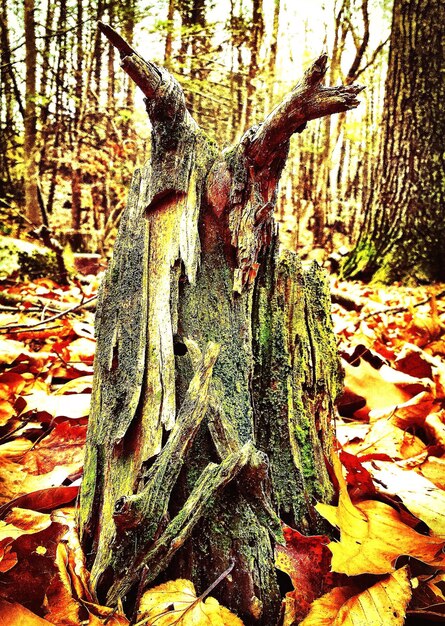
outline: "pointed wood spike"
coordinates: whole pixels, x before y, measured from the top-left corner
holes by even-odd
[[[121,59],[125,57],[133,54],[137,54],[135,50],[122,38],[122,36],[109,25],[99,20],[97,24],[98,29],[104,34],[113,46],[116,47],[119,52]]]

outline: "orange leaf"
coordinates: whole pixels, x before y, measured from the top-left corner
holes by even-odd
[[[0,598],[0,623],[3,626],[13,625],[22,626],[51,626],[51,623],[32,612],[19,603],[13,602],[9,602],[6,600]]]

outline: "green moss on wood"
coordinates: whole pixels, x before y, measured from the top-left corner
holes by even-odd
[[[271,251],[264,263],[255,293],[254,306],[255,370],[253,387],[258,439],[260,447],[270,456],[274,499],[282,516],[300,527],[315,530],[308,513],[308,501],[311,495],[326,501],[332,496],[332,487],[325,468],[324,455],[329,457],[332,426],[333,406],[326,399],[337,395],[340,387],[339,365],[329,315],[329,299],[324,278],[317,267],[305,272],[297,258],[289,252],[281,255],[276,251]]]

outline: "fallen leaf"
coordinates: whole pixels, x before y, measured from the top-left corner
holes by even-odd
[[[429,613],[435,612],[437,617],[441,614],[443,619],[445,616],[445,596],[444,592],[445,586],[445,572],[442,571],[433,576],[430,574],[421,575],[413,579],[411,582],[413,589],[413,597],[410,606],[409,614],[419,616],[421,619],[422,615],[427,619]]]
[[[88,375],[86,376],[81,376],[72,380],[70,380],[59,388],[57,390],[54,394],[59,395],[77,393],[83,392],[87,390],[91,390],[93,382],[93,375]]]
[[[400,428],[404,429],[414,426],[422,426],[426,418],[431,412],[437,403],[435,396],[429,392],[421,392],[414,396],[404,403],[400,404],[395,407],[391,407],[383,409],[377,409],[369,411],[369,420],[372,422],[386,417],[390,418],[391,423]]]
[[[46,616],[49,621],[54,624],[66,626],[77,626],[83,621],[86,616],[86,611],[74,597],[69,573],[67,569],[68,557],[66,544],[58,543],[55,562],[58,571],[51,581],[46,591]]]
[[[7,572],[10,569],[17,563],[17,554],[12,551],[12,545],[13,539],[7,537],[0,540],[0,572],[3,573]]]
[[[348,452],[357,456],[362,455],[383,454],[393,459],[401,459],[413,457],[421,453],[426,449],[426,445],[420,438],[413,434],[399,428],[392,423],[391,419],[381,418],[367,427],[366,434],[361,442],[357,436],[348,443],[343,443],[343,448]],[[356,429],[352,423],[353,433],[357,435],[361,432],[365,432],[365,429]],[[347,424],[342,426],[342,438],[345,439],[345,433],[348,428]]]
[[[445,490],[445,458],[430,456],[419,467],[422,474],[424,476],[441,489]]]
[[[10,401],[6,400],[0,400],[0,426],[5,426],[9,421],[12,417],[16,415],[15,409],[13,405]]]
[[[81,337],[69,343],[68,348],[69,353],[70,357],[70,361],[84,361],[89,363],[93,362],[96,346],[96,342],[94,339],[90,338]]]
[[[0,485],[0,504],[4,505],[16,497],[52,487],[59,487],[72,472],[70,466],[62,467],[56,467],[48,473],[37,475],[30,475],[25,471],[23,466],[8,459],[0,457],[0,471],[2,478]]]
[[[442,410],[436,412],[430,413],[427,417],[425,421],[425,426],[433,444],[436,444],[445,448],[445,409],[440,409]]]
[[[209,597],[204,601],[196,597],[196,592],[192,582],[183,579],[179,579],[159,585],[145,592],[141,599],[138,615],[138,623],[149,624],[154,623],[158,626],[208,626],[212,625],[219,626],[243,626],[242,621],[227,609],[219,604],[215,598]]]
[[[51,520],[62,524],[67,530],[57,548],[56,560],[57,572],[47,589],[46,616],[51,623],[62,626],[77,626],[81,623],[87,623],[91,626],[128,626],[129,622],[127,618],[112,608],[99,605],[93,602],[93,595],[89,586],[89,575],[85,563],[85,556],[80,544],[77,530],[76,515],[77,511],[73,508],[65,508],[52,512]]]
[[[79,490],[79,486],[69,485],[49,488],[21,495],[3,505],[0,509],[0,515],[5,515],[5,513],[15,507],[37,511],[41,512],[46,511],[50,511],[71,502],[77,497]]]
[[[363,465],[361,461],[355,455],[351,455],[343,450],[339,454],[341,462],[347,471],[346,481],[349,488],[349,493],[352,500],[358,499],[359,495],[362,500],[365,496],[369,497],[375,495],[375,487],[370,473]]]
[[[398,570],[379,581],[371,587],[362,591],[358,591],[356,586],[338,587],[314,602],[307,617],[301,622],[300,626],[402,626],[405,621],[406,610],[411,597],[411,590],[407,567]]]
[[[44,438],[32,449],[23,455],[22,466],[31,474],[44,474],[50,472],[56,468],[66,467],[69,474],[80,472],[83,468],[84,452],[84,447],[86,439],[86,432],[87,426],[83,424],[72,424],[68,421],[64,421],[57,424],[52,430],[49,435]]]
[[[404,523],[399,513],[389,505],[369,499],[353,505],[348,493],[346,483],[343,477],[339,458],[333,457],[335,474],[340,488],[338,507],[320,503],[316,505],[317,511],[334,526],[340,529],[340,542],[330,542],[328,546],[332,553],[332,570],[352,576],[368,573],[375,574],[383,574],[394,571],[394,562],[400,555],[409,555],[425,562],[434,562],[436,555],[442,548],[443,541],[435,537],[430,537],[419,534]]]
[[[22,354],[27,354],[28,351],[24,343],[20,341],[0,338],[0,364],[5,365],[10,365]]]
[[[33,443],[28,439],[24,437],[18,437],[0,445],[0,457],[7,459],[15,459],[19,460],[23,457],[24,453],[28,451],[32,447]]]
[[[359,365],[355,367],[343,359],[342,362],[345,372],[344,386],[357,395],[363,396],[367,402],[367,412],[374,409],[382,409],[396,406],[405,402],[412,396],[399,387],[392,381],[389,382],[383,378],[382,373],[383,368],[387,371],[384,365],[378,370],[374,368],[367,362],[361,359]]]
[[[32,612],[17,602],[9,602],[1,598],[0,599],[0,622],[1,626],[45,626],[51,625],[51,623]]]
[[[412,376],[423,378],[433,378],[433,366],[436,366],[440,364],[440,360],[433,357],[419,347],[414,344],[406,343],[399,352],[394,363],[397,369],[406,373]]]
[[[275,564],[277,568],[288,574],[294,587],[294,591],[287,593],[285,605],[287,612],[291,608],[293,618],[299,623],[306,615],[312,602],[332,586],[332,576],[329,572],[331,559],[331,554],[326,545],[331,541],[327,536],[305,536],[289,526],[283,526],[283,532],[286,543],[284,546],[278,544],[275,549]]]
[[[22,415],[34,411],[38,413],[42,412],[46,413],[52,417],[66,417],[71,419],[75,419],[88,416],[90,407],[91,398],[91,394],[87,393],[81,393],[69,395],[53,395],[42,390],[38,390],[27,396],[22,396],[26,402],[26,406],[22,411]]]
[[[340,419],[336,419],[336,431],[337,439],[341,446],[344,447],[351,443],[356,443],[364,440],[370,429],[370,424],[356,421],[350,422],[344,421]]]
[[[1,595],[4,599],[21,604],[30,610],[38,613],[42,610],[47,590],[56,571],[55,559],[57,546],[66,529],[62,524],[52,521],[48,515],[33,512],[28,510],[14,509],[6,518],[7,525],[2,528],[3,534],[20,533],[14,540],[11,546],[17,557],[17,564],[2,575],[1,590]]]
[[[63,539],[67,549],[67,556],[66,565],[76,597],[88,602],[93,603],[94,597],[89,586],[90,575],[86,567],[85,555],[81,546],[78,534],[77,517],[77,509],[73,508],[65,508],[52,512],[51,519],[65,525],[68,529]],[[109,616],[110,613],[99,613],[96,608],[96,614],[102,616]],[[105,607],[100,607],[101,611]]]
[[[378,492],[399,497],[407,509],[426,524],[437,537],[445,538],[445,492],[437,487],[429,480],[423,476],[411,470],[400,469],[397,464],[380,461],[373,461],[365,465],[372,476]]]

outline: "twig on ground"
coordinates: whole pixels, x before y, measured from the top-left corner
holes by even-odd
[[[432,294],[427,298],[421,301],[411,305],[407,306],[402,306],[390,307],[386,309],[381,309],[367,314],[361,317],[359,321],[363,321],[371,317],[382,314],[393,313],[397,313],[407,311],[411,308],[415,308],[423,305],[428,303],[432,298],[439,299],[445,296],[445,289],[435,294]]]
[[[15,324],[0,326],[0,331],[8,332],[13,331],[17,329],[22,329],[31,330],[40,326],[47,324],[56,320],[62,317],[67,314],[83,308],[98,297],[95,295],[72,307],[68,309],[39,322],[32,324]]]

